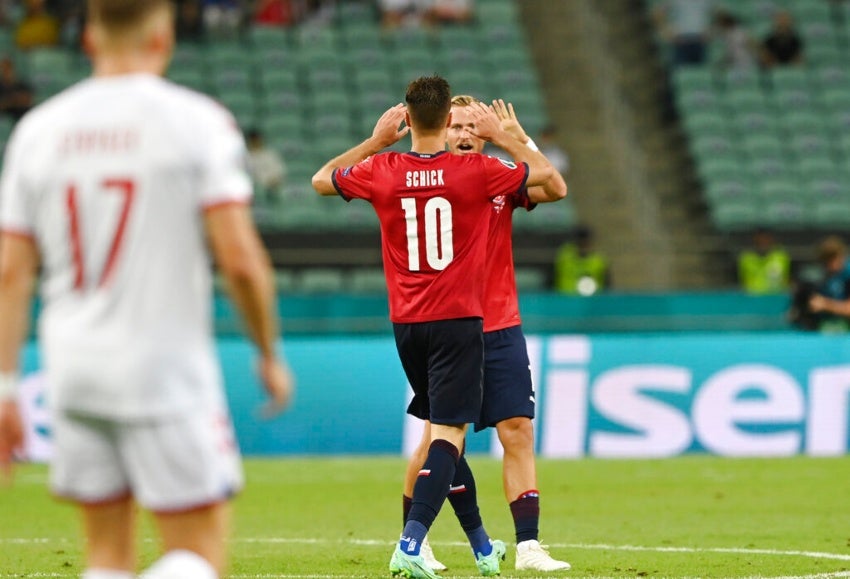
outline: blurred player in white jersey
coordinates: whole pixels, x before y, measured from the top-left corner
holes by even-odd
[[[19,351],[26,334],[31,296],[39,267],[44,308],[39,321],[39,339],[48,382],[56,445],[50,476],[52,492],[81,505],[87,556],[84,579],[130,579],[135,576],[135,502],[153,513],[166,553],[141,577],[152,578],[215,579],[225,571],[229,498],[243,486],[241,463],[228,412],[212,334],[210,256],[215,258],[259,352],[259,372],[273,409],[282,409],[291,397],[292,377],[274,347],[279,336],[271,268],[248,212],[251,187],[245,168],[245,145],[231,114],[208,98],[162,80],[174,45],[172,8],[167,0],[89,0],[86,44],[94,64],[94,75],[33,110],[17,127],[7,150],[0,192],[0,464],[10,471],[12,454],[21,444],[20,419],[14,395]]]

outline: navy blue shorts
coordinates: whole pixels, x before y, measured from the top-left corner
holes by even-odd
[[[442,425],[457,425],[475,422],[481,414],[484,351],[483,326],[481,317],[408,324],[393,324],[398,353],[407,378],[415,393],[407,411],[410,415]]]
[[[508,418],[521,417],[535,418],[535,395],[532,384],[529,359],[524,335],[520,325],[484,333],[485,356],[482,412],[475,424],[476,432],[495,425]]]

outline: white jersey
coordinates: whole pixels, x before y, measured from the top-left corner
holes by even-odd
[[[148,74],[85,79],[23,117],[8,145],[0,191],[0,229],[35,238],[43,264],[42,294],[44,305],[38,328],[52,405],[59,409],[121,419],[164,417],[220,401],[224,394],[212,335],[210,262],[203,226],[203,210],[222,203],[249,201],[252,190],[245,166],[245,144],[232,116],[211,99]]]

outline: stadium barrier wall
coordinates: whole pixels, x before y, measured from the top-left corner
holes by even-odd
[[[688,453],[707,453],[726,456],[842,455],[848,453],[848,419],[850,415],[850,337],[795,333],[727,333],[667,334],[569,335],[533,335],[528,342],[537,401],[536,442],[539,455],[554,458],[670,457]],[[416,444],[420,431],[417,422],[404,416],[409,391],[390,336],[354,336],[330,338],[289,337],[285,349],[298,378],[298,394],[289,413],[266,423],[256,416],[264,397],[253,373],[253,349],[244,339],[220,339],[219,348],[238,438],[245,455],[404,453]],[[22,392],[31,418],[30,441],[35,459],[49,453],[49,420],[44,409],[41,378],[30,373]],[[499,444],[492,429],[470,437],[469,452],[500,454]],[[25,368],[31,373],[38,367],[36,347],[31,344],[25,351]]]

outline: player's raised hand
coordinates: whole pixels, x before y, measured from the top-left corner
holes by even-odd
[[[505,103],[503,99],[493,100],[492,108],[500,119],[502,129],[524,144],[528,142],[529,138],[527,134],[519,122],[515,113],[512,103]]]
[[[21,416],[17,403],[13,400],[2,400],[0,404],[0,482],[8,484],[12,482],[14,453],[23,449],[23,428]]]
[[[263,407],[261,413],[263,418],[269,419],[283,412],[289,405],[293,396],[295,387],[295,379],[290,369],[286,363],[277,358],[267,357],[261,357],[258,372],[264,387],[269,397],[268,401]]]
[[[477,102],[472,104],[468,108],[475,128],[469,131],[475,136],[489,142],[495,142],[499,137],[505,133],[501,126],[501,122],[495,111],[483,103]]]
[[[402,104],[398,104],[384,112],[375,125],[372,136],[381,143],[382,147],[387,147],[394,144],[406,135],[410,129],[406,125],[399,128],[405,120],[406,109],[406,105]]]

